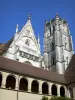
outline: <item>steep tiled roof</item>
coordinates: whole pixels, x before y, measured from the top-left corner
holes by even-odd
[[[75,83],[75,53],[72,57],[68,67],[65,72],[65,79],[68,85],[69,84]]]
[[[46,80],[51,81],[58,83],[65,84],[64,75],[58,74],[56,72],[52,72],[41,68],[39,68],[26,64],[12,60],[2,57],[0,57],[0,70],[4,70],[16,73],[21,74],[32,77],[34,77]]]
[[[4,44],[0,43],[0,55],[4,53],[9,47],[13,40],[13,38],[11,39],[6,43]]]

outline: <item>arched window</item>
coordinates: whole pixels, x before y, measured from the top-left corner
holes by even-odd
[[[52,65],[56,64],[55,63],[55,59],[56,58],[52,57]]]
[[[53,26],[53,34],[55,31],[55,26]]]
[[[48,94],[48,85],[45,81],[42,85],[42,93],[44,94]]]
[[[15,89],[15,85],[16,81],[14,77],[14,76],[11,75],[7,77],[6,82],[6,88]]]
[[[57,95],[57,87],[54,85],[52,85],[51,89],[52,95]]]
[[[65,90],[63,86],[61,86],[60,89],[60,96],[65,96]]]
[[[52,46],[52,50],[56,49],[54,48],[54,44],[53,42],[51,48]]]
[[[51,26],[50,28],[50,37],[51,35]]]
[[[37,93],[39,92],[39,85],[37,81],[35,80],[32,81],[31,90],[32,92]]]
[[[0,73],[0,86],[1,88],[2,80],[2,75]]]
[[[28,89],[28,81],[26,79],[22,78],[20,81],[19,88],[19,90],[27,91]]]

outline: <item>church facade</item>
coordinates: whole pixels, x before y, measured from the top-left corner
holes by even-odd
[[[49,98],[53,96],[65,96],[71,98],[75,98],[75,92],[74,87],[75,85],[72,86],[69,80],[67,77],[69,73],[67,71],[72,61],[71,60],[74,55],[73,45],[72,40],[72,36],[70,35],[70,31],[67,22],[59,17],[57,13],[55,17],[55,18],[49,21],[46,21],[45,23],[44,34],[44,45],[43,43],[44,51],[43,56],[41,55],[40,48],[40,38],[36,39],[33,28],[32,29],[31,19],[29,15],[26,23],[23,28],[19,32],[19,25],[16,26],[16,31],[14,37],[6,43],[4,44],[0,44],[0,100],[23,100],[27,99],[28,100],[32,99],[41,100],[42,96],[48,96]]]

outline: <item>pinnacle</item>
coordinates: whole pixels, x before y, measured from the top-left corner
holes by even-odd
[[[28,16],[28,20],[31,20],[31,17],[29,13]]]
[[[55,18],[59,18],[59,16],[57,12],[56,13],[56,14]]]

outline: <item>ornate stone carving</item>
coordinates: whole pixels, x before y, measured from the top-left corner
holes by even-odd
[[[25,42],[25,44],[29,46],[30,42],[30,40],[28,38]]]
[[[20,51],[19,54],[22,58],[26,58],[30,60],[32,60],[38,62],[39,61],[39,57],[37,57],[33,55]]]

